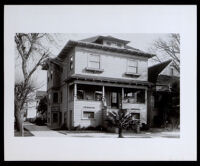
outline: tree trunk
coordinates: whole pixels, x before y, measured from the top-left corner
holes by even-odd
[[[122,132],[122,128],[119,127],[118,130],[118,136],[119,138],[123,138]]]
[[[20,136],[24,136],[24,132],[23,121],[23,113],[21,113],[21,112],[18,108],[17,112],[16,121],[17,126],[17,130],[20,132]]]

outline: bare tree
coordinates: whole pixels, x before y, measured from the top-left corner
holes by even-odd
[[[49,34],[33,33],[16,33],[15,35],[15,39],[16,49],[21,61],[21,68],[23,76],[23,80],[19,83],[15,84],[15,116],[17,124],[17,130],[18,128],[22,137],[24,132],[23,126],[23,122],[24,112],[25,103],[29,102],[31,98],[30,99],[30,94],[34,91],[34,87],[31,82],[31,78],[40,65],[42,65],[47,58],[48,58],[50,53],[48,49],[43,45],[44,40],[48,41],[53,42],[53,40]]]
[[[155,52],[159,52],[161,55],[156,56],[156,59],[154,58],[153,60],[157,60],[158,62],[162,62],[162,59],[169,59],[169,58],[173,59],[174,63],[174,67],[176,68],[179,73],[180,71],[180,35],[178,34],[170,34],[169,36],[169,40],[165,40],[160,38],[158,40],[154,41],[153,46],[151,49],[151,51],[155,53]]]

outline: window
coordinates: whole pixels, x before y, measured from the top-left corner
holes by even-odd
[[[173,68],[170,68],[170,75],[173,76],[174,75],[174,71]]]
[[[57,123],[58,121],[58,113],[53,113],[53,123]]]
[[[111,45],[111,42],[106,42],[107,45]]]
[[[138,113],[133,113],[133,118],[136,119],[140,119],[140,114]]]
[[[49,72],[47,72],[47,80],[49,83]]]
[[[112,94],[111,98],[112,96],[111,101],[113,103],[117,103],[117,92],[112,92]]]
[[[122,44],[121,43],[117,43],[118,48],[119,47],[122,47]]]
[[[74,69],[73,68],[73,60],[74,62],[73,57],[72,55],[70,58],[70,70]]]
[[[62,91],[60,94],[60,100],[62,104]]]
[[[94,112],[90,111],[83,111],[83,118],[86,119],[94,119]]]
[[[51,98],[51,94],[49,92],[48,97],[48,102],[50,106]]]
[[[102,99],[102,92],[100,91],[95,91],[95,100],[97,101],[101,101]]]
[[[84,99],[84,91],[82,90],[77,90],[77,99],[82,100]]]
[[[52,81],[53,75],[53,70],[51,70],[50,75]]]
[[[96,69],[100,69],[100,56],[98,55],[91,54],[88,59],[88,67],[91,68]]]
[[[58,103],[58,94],[59,93],[55,92],[53,94],[53,103]]]
[[[136,89],[125,89],[124,96],[124,102],[135,104],[133,103],[145,103],[145,90],[141,89],[142,90]]]
[[[138,73],[138,62],[134,60],[128,60],[127,72],[134,73]]]

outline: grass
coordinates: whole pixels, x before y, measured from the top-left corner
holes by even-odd
[[[24,137],[35,136],[33,134],[26,129],[24,129]],[[14,136],[18,137],[22,137],[20,135],[20,132],[16,130],[14,132]]]

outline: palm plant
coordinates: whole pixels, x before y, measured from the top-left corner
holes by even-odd
[[[135,125],[136,120],[133,117],[133,113],[130,113],[126,110],[128,109],[120,109],[116,112],[114,111],[108,112],[108,115],[106,120],[109,127],[110,126],[117,127],[118,129],[118,136],[119,138],[123,138],[122,131],[124,129],[131,128],[134,123]]]

